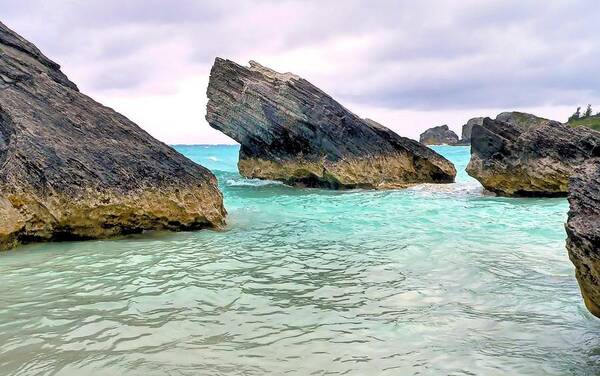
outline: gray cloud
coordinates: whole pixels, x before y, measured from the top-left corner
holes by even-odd
[[[600,15],[596,2],[582,0],[566,2],[528,1],[358,1],[270,1],[264,0],[228,2],[217,1],[121,0],[68,0],[48,2],[39,0],[2,0],[3,21],[39,45],[46,54],[64,65],[83,90],[168,90],[176,82],[205,71],[215,56],[289,62],[289,68],[328,90],[339,100],[397,109],[455,109],[557,105],[600,102],[600,41],[597,37],[596,21]],[[319,61],[290,61],[290,56],[304,56],[309,53]]]

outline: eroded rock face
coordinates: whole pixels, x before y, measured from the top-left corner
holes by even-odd
[[[279,180],[292,185],[333,188],[378,188],[399,187],[421,182],[442,183],[453,182],[456,173],[453,165],[438,154],[415,141],[400,136],[376,122],[359,118],[309,82],[291,73],[279,73],[253,62],[246,68],[231,61],[217,58],[212,68],[208,89],[207,120],[212,127],[221,131],[241,144],[238,168],[241,174],[250,178]]]
[[[429,145],[454,145],[458,143],[459,139],[455,132],[449,129],[448,125],[443,125],[430,128],[421,134],[419,139],[422,144]]]
[[[569,256],[576,268],[576,275],[586,307],[591,313],[600,318],[600,165],[596,163],[589,163],[583,171],[572,178],[570,184],[569,197],[570,209],[566,228],[568,236],[567,245]]]
[[[34,46],[0,23],[0,249],[6,249],[21,243],[52,240],[98,238],[146,230],[163,229],[178,230],[221,226],[224,222],[225,211],[215,177],[206,169],[190,161],[166,145],[156,140],[128,119],[79,92],[76,86],[60,71],[60,67],[46,57]]]
[[[509,123],[485,118],[482,125],[475,125],[472,130],[471,141],[471,158],[466,170],[469,175],[479,180],[486,189],[501,195],[514,196],[563,196],[567,194],[569,177],[573,176],[582,165],[598,154],[600,142],[600,133],[588,129],[580,128],[574,129],[557,122],[546,120]]]

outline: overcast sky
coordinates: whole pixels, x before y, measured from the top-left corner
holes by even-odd
[[[243,63],[254,60],[280,71],[291,71],[309,80],[360,116],[373,118],[404,136],[415,138],[428,127],[447,124],[460,134],[460,126],[473,116],[492,116],[504,110],[524,110],[565,122],[577,105],[596,104],[600,111],[600,11],[596,1],[450,1],[308,1],[76,0],[0,0],[0,16],[3,22],[36,45],[49,57],[62,65],[64,72],[88,95],[126,115],[156,137],[168,143],[233,143],[230,139],[209,127],[204,120],[209,69],[216,55]]]

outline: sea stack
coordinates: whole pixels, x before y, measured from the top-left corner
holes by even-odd
[[[488,190],[504,196],[567,196],[569,177],[573,176],[581,166],[591,158],[597,156],[600,150],[600,133],[584,128],[572,128],[557,122],[539,118],[528,114],[517,113],[518,117],[505,115],[499,116],[496,121],[486,117],[481,125],[475,125],[472,130],[471,141],[471,158],[466,170],[469,175],[477,179]],[[498,119],[509,120],[507,122]]]
[[[420,135],[419,141],[423,144],[428,145],[454,145],[458,143],[459,139],[455,132],[449,129],[448,125],[443,125],[434,127],[428,129]]]
[[[600,318],[600,165],[596,163],[591,163],[578,174],[571,178],[569,193],[570,210],[566,227],[567,235],[567,247],[571,261],[575,264],[577,278],[585,305],[591,313]]]
[[[187,159],[168,146],[156,140],[125,117],[85,96],[60,70],[59,65],[47,58],[33,45],[0,23],[0,249],[7,249],[22,243],[54,240],[99,238],[148,230],[181,230],[223,226],[225,211],[215,177],[206,169]]]
[[[279,73],[254,62],[250,62],[250,67],[245,67],[228,60],[217,58],[212,68],[208,89],[207,120],[210,126],[221,131],[241,144],[238,167],[241,174],[246,177],[281,181],[290,185],[336,189],[349,188],[384,188],[401,187],[418,183],[453,183],[456,172],[453,165],[443,157],[417,142],[400,136],[378,123],[358,117],[308,81],[290,73]]]
[[[477,117],[471,119],[467,121],[467,123],[462,126],[461,139],[459,142],[462,145],[470,145],[471,141],[471,136],[473,127],[476,125],[482,125],[483,123],[483,117]]]

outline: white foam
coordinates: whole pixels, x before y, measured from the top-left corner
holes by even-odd
[[[429,194],[448,194],[456,196],[465,196],[482,195],[484,191],[483,187],[477,182],[468,183],[460,182],[461,183],[441,184],[434,184],[428,183],[420,184],[407,189],[411,191]]]
[[[255,179],[230,179],[226,181],[227,186],[233,186],[231,187],[242,186],[252,186],[256,187],[272,185],[283,185],[283,183],[278,181],[267,180]]]

